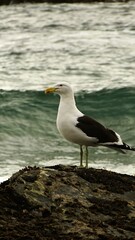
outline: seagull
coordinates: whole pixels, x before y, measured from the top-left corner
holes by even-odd
[[[125,150],[130,150],[135,151],[135,148],[130,146],[123,142],[119,134],[112,130],[108,128],[107,128],[97,121],[79,111],[76,105],[74,94],[74,93],[71,87],[68,83],[59,83],[50,88],[45,89],[45,93],[55,93],[59,95],[60,96],[60,100],[58,110],[56,123],[59,133],[67,140],[80,146],[80,167],[83,167],[83,162],[84,154],[83,147],[84,145],[86,149],[85,154],[85,159],[86,163],[85,167],[88,168],[88,146],[96,147],[101,146],[108,147],[120,152],[125,153]]]

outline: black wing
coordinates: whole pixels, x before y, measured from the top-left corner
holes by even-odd
[[[80,128],[86,135],[90,137],[94,137],[97,138],[99,143],[106,143],[111,142],[109,143],[118,142],[118,140],[119,140],[116,134],[113,130],[106,128],[101,124],[95,120],[89,117],[84,115],[85,116],[80,117],[77,119],[78,123],[77,122],[76,127]]]

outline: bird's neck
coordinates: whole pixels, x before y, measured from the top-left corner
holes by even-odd
[[[79,111],[76,106],[74,95],[73,93],[69,93],[65,95],[61,95],[60,97],[59,110],[59,112],[58,110],[59,114],[65,114],[65,112],[67,112],[71,114],[72,113],[78,113]]]

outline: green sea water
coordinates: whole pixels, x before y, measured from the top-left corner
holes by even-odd
[[[77,106],[84,113],[94,118],[106,126],[113,129],[119,133],[124,141],[130,145],[135,146],[135,20],[135,1],[125,3],[107,3],[85,4],[25,4],[5,6],[0,6],[0,101],[0,181],[6,179],[12,175],[12,173],[26,166],[31,165],[43,166],[57,164],[74,164],[79,165],[79,147],[63,139],[59,134],[55,125],[59,99],[58,95],[45,95],[44,90],[47,87],[52,85],[57,82],[64,81],[70,83],[75,91]],[[104,168],[123,173],[131,174],[135,174],[135,152],[129,152],[125,155],[118,153],[106,148],[89,148],[89,167]]]
[[[56,122],[57,110],[59,102],[59,97],[55,95],[47,95],[42,91],[27,91],[23,92],[17,91],[0,91],[0,144],[1,160],[0,164],[3,171],[8,171],[7,167],[18,168],[28,165],[49,165],[58,163],[67,164],[75,164],[79,165],[79,148],[78,146],[68,142],[61,137],[58,132],[56,126]],[[123,89],[105,90],[91,93],[87,92],[78,92],[76,95],[76,100],[78,108],[83,112],[99,121],[106,126],[115,130],[122,136],[123,140],[131,145],[135,145],[135,129],[134,125],[135,121],[135,88],[121,88]],[[106,148],[89,148],[89,166],[104,167],[109,166],[113,168],[113,166],[120,168],[121,165],[130,166],[132,170],[133,168],[135,156],[134,152],[130,152],[126,155],[118,153]]]

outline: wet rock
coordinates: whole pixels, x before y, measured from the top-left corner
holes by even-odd
[[[135,177],[126,175],[119,174],[104,170],[88,169],[59,165],[48,168],[44,168],[28,167],[16,173],[7,181],[3,182],[0,186],[0,239],[4,240],[25,239],[50,240],[57,239],[61,240],[66,239],[80,239],[84,240],[91,239],[113,239],[122,240],[135,239]]]

